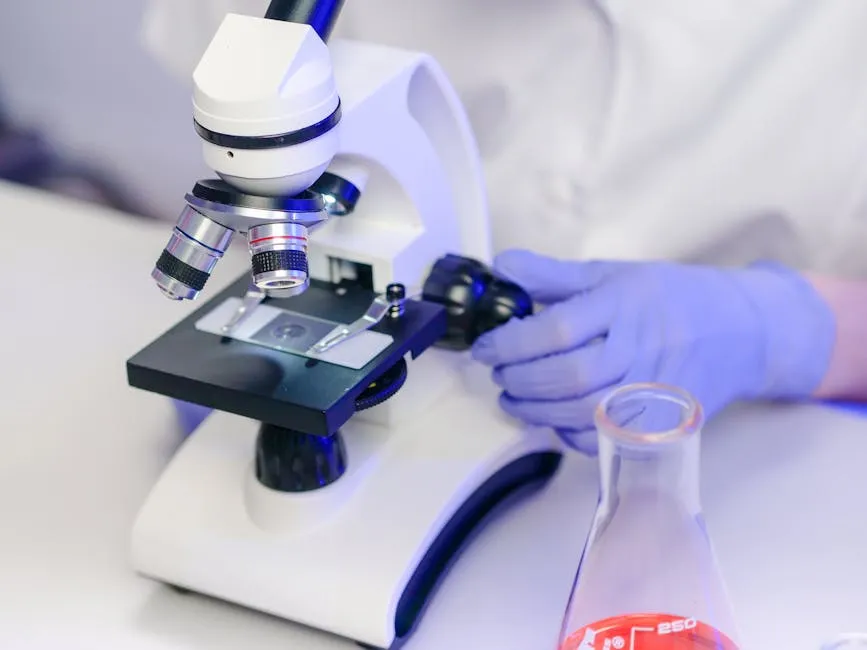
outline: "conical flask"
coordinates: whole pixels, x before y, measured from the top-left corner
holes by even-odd
[[[600,499],[576,577],[562,627],[559,650],[739,650],[734,619],[702,513],[699,494],[700,440],[703,416],[700,404],[684,390],[659,384],[631,384],[613,390],[598,406],[595,418],[599,437]]]

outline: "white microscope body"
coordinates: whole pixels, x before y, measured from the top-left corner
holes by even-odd
[[[252,608],[375,648],[390,648],[411,632],[424,601],[453,548],[467,534],[469,504],[478,515],[516,484],[505,476],[525,460],[560,457],[561,447],[556,435],[525,431],[498,410],[497,391],[486,371],[459,352],[431,348],[409,363],[407,383],[393,398],[350,419],[340,430],[346,447],[347,471],[337,482],[312,492],[285,494],[262,486],[252,467],[258,422],[216,411],[183,444],[148,497],[133,527],[132,560],[136,571],[163,582]],[[327,47],[308,25],[228,15],[196,72],[196,120],[206,128],[243,135],[286,132],[325,118],[334,111],[339,90],[342,118],[338,127],[287,154],[279,149],[240,151],[206,142],[205,156],[211,167],[233,186],[267,195],[306,190],[327,168],[356,185],[363,193],[352,215],[331,218],[314,232],[308,252],[310,277],[329,281],[342,260],[371,266],[377,292],[393,281],[419,287],[433,260],[449,252],[486,260],[490,257],[484,184],[472,132],[458,97],[436,62],[422,54],[369,44],[335,41]],[[286,647],[315,647],[322,633],[287,624],[304,644]]]

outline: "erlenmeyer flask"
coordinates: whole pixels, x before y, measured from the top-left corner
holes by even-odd
[[[702,408],[690,394],[676,388],[657,384],[632,384],[613,390],[597,407],[596,422],[599,436],[600,498],[563,623],[558,650],[738,650],[734,620],[702,513],[699,492],[700,436],[703,423]]]

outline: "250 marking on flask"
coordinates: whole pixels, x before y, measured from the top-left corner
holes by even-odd
[[[708,650],[739,650],[737,645],[722,632],[694,617],[673,616],[662,614],[627,614],[598,621],[593,624],[583,626],[571,632],[561,646],[559,650],[634,650],[697,650],[701,648]]]
[[[688,630],[695,629],[697,626],[697,620],[694,618],[689,618],[685,619],[681,619],[668,622],[662,622],[658,624],[657,631],[657,635],[663,635],[682,632]]]

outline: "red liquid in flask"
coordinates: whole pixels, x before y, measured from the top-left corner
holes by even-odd
[[[636,384],[616,389],[600,404],[595,418],[599,435],[600,499],[565,615],[558,650],[738,650],[733,617],[701,511],[699,495],[699,455],[702,414],[700,405],[687,392],[656,384]]]
[[[580,629],[567,638],[559,650],[739,650],[734,642],[718,630],[693,618],[686,618],[664,615],[631,615],[610,618]]]

